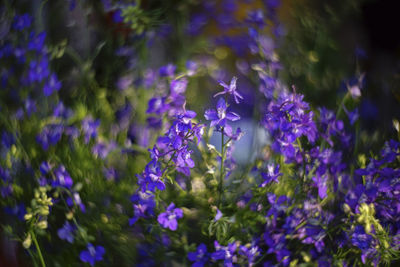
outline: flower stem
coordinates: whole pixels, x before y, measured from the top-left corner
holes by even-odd
[[[218,188],[219,196],[218,207],[221,208],[222,196],[223,192],[223,188],[224,170],[224,165],[225,153],[224,134],[224,127],[222,127],[221,132],[221,154],[220,173],[220,178]]]
[[[38,254],[41,264],[42,267],[46,267],[46,265],[41,252],[40,247],[38,243],[35,235],[33,231],[29,232],[31,233],[32,239],[34,243],[37,250]]]

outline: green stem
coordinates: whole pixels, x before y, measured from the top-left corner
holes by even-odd
[[[219,193],[219,199],[218,204],[219,208],[221,208],[222,196],[223,192],[223,188],[224,170],[224,165],[225,153],[224,134],[224,127],[222,127],[221,132],[221,156],[220,173],[220,177],[218,189]]]
[[[36,237],[34,233],[34,231],[30,231],[31,236],[37,250],[38,254],[42,267],[46,267],[46,265],[41,252],[40,247],[37,241]]]

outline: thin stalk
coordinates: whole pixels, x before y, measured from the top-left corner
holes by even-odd
[[[224,170],[225,150],[224,137],[224,127],[222,127],[221,132],[221,155],[220,174],[220,178],[218,187],[219,197],[218,204],[219,208],[221,208],[222,196],[223,192],[223,188]]]
[[[30,231],[32,238],[33,241],[37,250],[38,254],[42,267],[46,267],[46,265],[40,249],[40,247],[37,241],[36,237],[34,233],[34,231]]]

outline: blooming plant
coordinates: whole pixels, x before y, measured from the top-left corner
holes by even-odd
[[[95,12],[101,22],[90,27],[106,28],[104,35],[97,33],[106,41],[98,43],[88,57],[80,56],[79,48],[67,40],[55,44],[43,27],[44,9],[53,7],[44,0],[37,12],[23,13],[24,5],[12,2],[1,7],[0,76],[0,120],[1,140],[0,149],[1,235],[12,256],[4,262],[11,264],[25,263],[37,266],[343,266],[398,264],[400,257],[400,149],[398,121],[394,119],[395,129],[380,142],[382,149],[366,153],[362,148],[360,115],[357,107],[365,89],[365,74],[357,73],[356,83],[345,82],[346,90],[337,94],[339,105],[335,111],[308,101],[302,91],[280,79],[284,70],[279,61],[277,42],[282,42],[277,12],[280,1],[263,1],[262,8],[254,9],[249,0],[241,5],[248,6],[247,18],[237,18],[235,1],[205,1],[184,25],[159,24],[172,10],[169,2],[159,9],[152,9],[154,1],[70,1],[64,12]],[[193,37],[192,51],[183,51],[174,64],[165,62],[156,68],[142,60],[155,46],[183,33]],[[241,33],[237,36],[203,36],[202,32],[212,21],[221,32],[231,28]],[[217,60],[225,58],[226,46],[236,61],[234,68],[217,65]],[[216,51],[212,54],[194,52],[203,39]],[[183,1],[181,9],[189,8],[193,1]],[[201,101],[199,91],[210,99]],[[192,56],[190,61],[183,54]]]

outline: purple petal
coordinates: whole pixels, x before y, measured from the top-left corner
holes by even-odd
[[[204,116],[207,120],[213,120],[211,121],[218,120],[218,115],[216,111],[214,110],[208,109],[210,110],[206,110]]]
[[[176,220],[175,219],[170,221],[169,222],[169,226],[168,224],[169,229],[173,231],[177,230],[178,224]]]
[[[226,103],[224,99],[222,98],[221,97],[218,101],[217,106],[216,105],[217,109],[227,110],[226,109]]]
[[[236,113],[232,112],[228,112],[226,115],[226,117],[228,120],[235,121],[240,120],[240,116]]]

